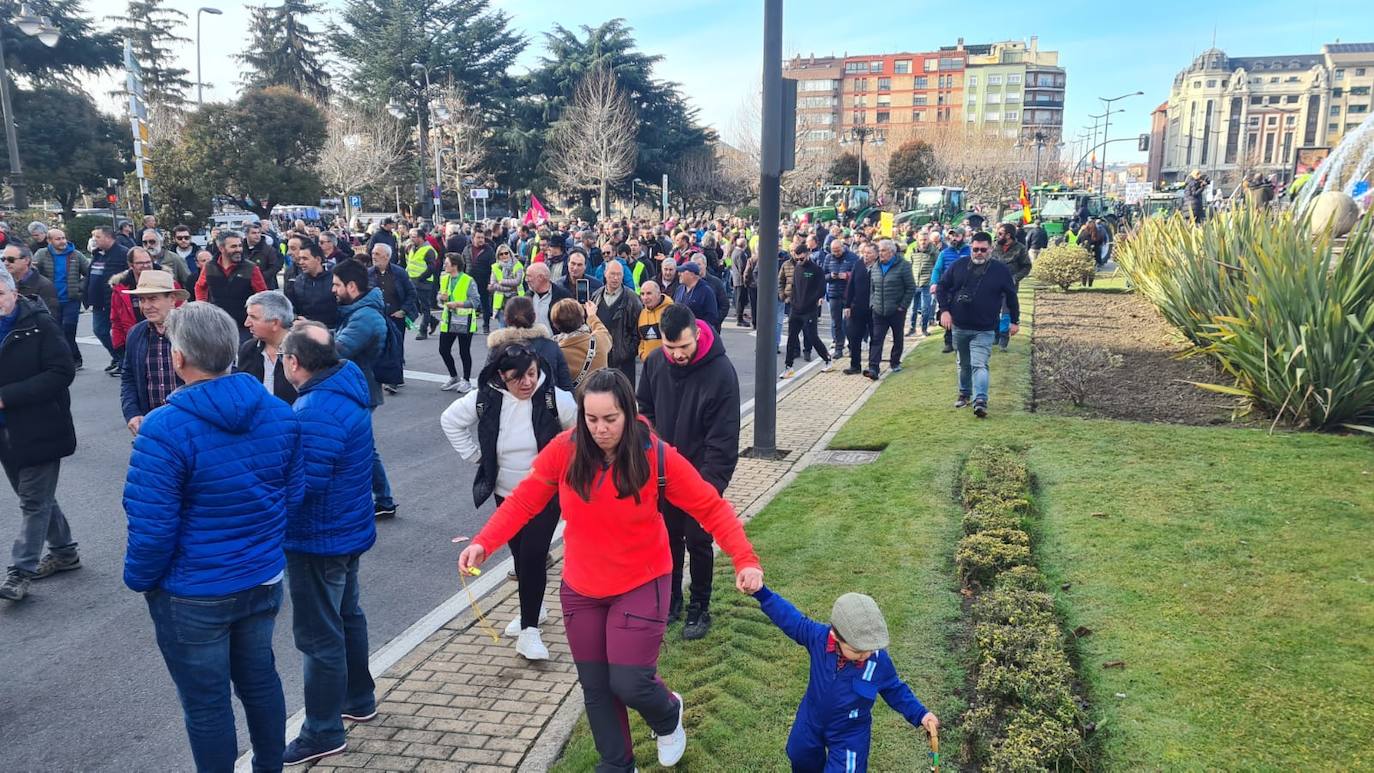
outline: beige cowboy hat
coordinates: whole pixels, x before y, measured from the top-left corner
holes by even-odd
[[[136,289],[124,291],[129,295],[140,296],[170,294],[178,300],[183,301],[188,300],[189,294],[186,290],[175,287],[173,276],[170,272],[152,269],[143,271],[140,275]]]

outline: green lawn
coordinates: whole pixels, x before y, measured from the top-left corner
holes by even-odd
[[[1024,413],[1028,338],[1019,335],[1009,354],[994,354],[990,418],[981,422],[954,408],[954,357],[923,345],[837,436],[834,447],[886,448],[877,464],[852,470],[813,467],[748,526],[772,586],[820,618],[840,592],[859,589],[879,598],[893,631],[892,656],[915,690],[946,722],[941,749],[956,762],[965,656],[952,560],[960,513],[952,497],[959,462],[977,442],[1002,442],[1025,448],[1037,483],[1036,553],[1057,594],[1069,628],[1086,625],[1094,634],[1077,642],[1093,718],[1100,726],[1091,743],[1103,769],[1374,769],[1374,538],[1374,443],[1367,438],[1089,420]],[[706,641],[683,644],[671,628],[661,667],[664,681],[687,696],[690,743],[681,770],[785,770],[783,746],[805,679],[805,654],[768,624],[752,601],[736,594],[723,571],[717,579],[716,626]],[[924,737],[887,709],[876,712],[873,771],[914,770],[923,757]],[[596,758],[584,726],[574,736],[559,770],[586,771]],[[640,767],[655,760],[646,728],[633,721]],[[1114,659],[1126,661],[1122,670],[1101,668]]]

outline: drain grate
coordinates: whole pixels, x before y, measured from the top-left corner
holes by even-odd
[[[817,454],[816,463],[846,466],[857,466],[872,463],[878,459],[880,452],[874,451],[852,450],[829,450]]]

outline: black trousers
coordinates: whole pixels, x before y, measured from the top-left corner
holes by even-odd
[[[509,547],[515,564],[521,615],[521,628],[538,627],[540,611],[547,587],[547,572],[546,561],[553,536],[560,517],[559,499],[556,495],[546,507],[509,540]],[[495,497],[498,507],[505,499],[499,495]]]
[[[821,340],[818,333],[817,321],[819,314],[818,310],[802,316],[792,315],[788,317],[788,335],[785,359],[785,365],[790,368],[795,360],[799,353],[804,354],[808,351],[813,351],[824,360],[830,361],[830,353]],[[799,342],[804,338],[804,343]]]
[[[452,350],[455,340],[459,345],[459,353],[463,369],[463,379],[470,379],[473,363],[471,349],[473,334],[469,333],[445,332],[439,334],[439,351],[441,358],[451,378],[456,378],[457,372]]]
[[[756,286],[747,288],[748,294],[748,300],[750,319],[753,325],[757,328],[759,327],[758,320],[758,289]]]
[[[886,315],[872,313],[872,332],[870,340],[869,369],[877,373],[882,359],[882,350],[885,338],[890,331],[892,335],[892,344],[889,363],[892,368],[900,365],[904,340],[905,320],[905,310],[898,309]]]
[[[849,346],[850,368],[854,370],[861,370],[861,348],[864,341],[870,339],[872,316],[869,308],[851,308],[849,317],[846,321],[846,332]]]
[[[636,387],[636,361],[632,359],[627,362],[613,367],[625,374],[628,379],[632,387]]]
[[[492,313],[492,299],[490,291],[487,288],[487,280],[482,280],[479,284],[478,288],[482,311],[483,330],[489,330]]]
[[[686,555],[690,557],[690,603],[704,611],[708,609],[712,590],[714,552],[712,548],[712,537],[696,519],[667,502],[662,502],[661,507],[668,533],[673,563],[673,569],[670,599],[681,602],[683,596],[682,585]]]

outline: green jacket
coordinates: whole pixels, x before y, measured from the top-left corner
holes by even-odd
[[[874,264],[869,270],[871,279],[870,300],[871,311],[876,316],[885,316],[910,308],[915,296],[916,283],[910,264],[901,256],[894,256],[888,270],[884,273],[881,261]]]
[[[90,267],[90,259],[78,250],[72,250],[67,259],[67,270],[66,274],[67,296],[69,300],[81,301]],[[54,281],[54,259],[48,247],[44,247],[33,254],[33,268],[50,281]]]
[[[1014,283],[1018,283],[1031,273],[1032,263],[1025,246],[1013,241],[1010,249],[1004,253],[999,246],[994,246],[991,257],[1005,264],[1012,274]]]
[[[923,250],[915,241],[906,249],[905,258],[911,264],[917,287],[928,287],[931,283],[931,276],[937,253],[929,244]]]

